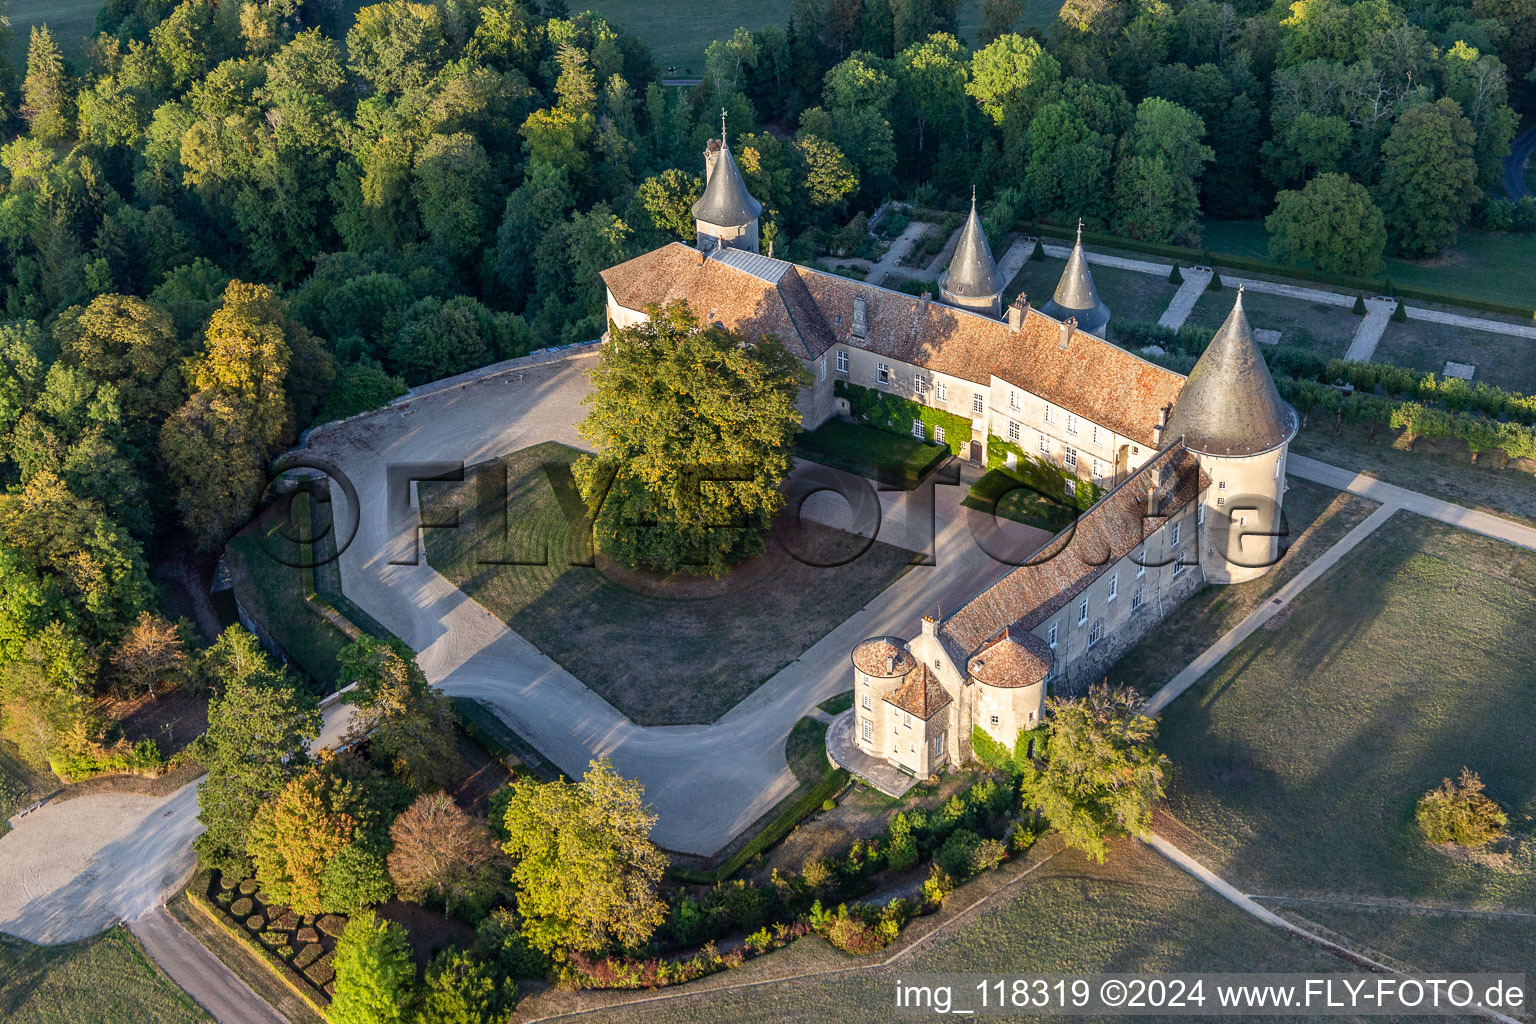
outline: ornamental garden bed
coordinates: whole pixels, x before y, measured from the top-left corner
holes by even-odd
[[[205,870],[196,875],[188,888],[189,900],[250,950],[293,990],[320,1009],[328,1005],[333,992],[335,945],[348,919],[339,915],[298,915],[284,905],[270,902],[255,878],[238,879],[214,870]]]

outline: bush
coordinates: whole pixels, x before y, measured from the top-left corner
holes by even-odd
[[[1404,303],[1400,300],[1398,300],[1391,318],[1391,321],[1401,323],[1408,320]]]
[[[1207,290],[1213,292],[1222,290],[1223,285],[1219,272],[1213,268],[1212,276],[1207,286]]]
[[[476,938],[470,950],[477,956],[496,964],[504,975],[516,979],[531,979],[543,977],[549,972],[550,961],[543,953],[532,947],[523,933],[516,915],[503,908],[497,908],[480,922],[476,930]]]
[[[886,849],[886,862],[889,869],[894,873],[900,874],[909,870],[917,864],[919,856],[914,840],[909,836],[905,836],[898,839],[893,839]]]
[[[879,951],[886,944],[874,926],[860,917],[850,913],[846,905],[841,905],[837,913],[828,919],[824,933],[830,943],[841,950],[857,956],[866,956]]]
[[[240,898],[235,900],[229,908],[229,913],[234,917],[238,919],[242,919],[250,915],[254,907],[253,901],[248,898]]]
[[[829,812],[835,810],[837,806],[835,799],[829,798],[824,800],[821,806],[823,812]]]
[[[981,840],[977,833],[966,828],[959,828],[946,839],[934,856],[934,863],[952,878],[963,880],[972,872],[970,866],[972,856],[980,846]]]
[[[972,851],[968,866],[971,875],[998,868],[1007,857],[1007,849],[1002,841],[991,838],[986,838],[981,840],[977,847]]]
[[[1357,294],[1356,299],[1352,307],[1352,312],[1358,316],[1366,315],[1367,309],[1362,295]]]
[[[1452,844],[1471,849],[1479,848],[1502,838],[1508,820],[1506,814],[1495,802],[1483,793],[1484,786],[1477,774],[1464,767],[1457,782],[1447,779],[1420,799],[1416,812],[1416,820],[1427,841],[1433,844]]]
[[[929,907],[936,907],[942,904],[943,899],[956,888],[954,879],[945,872],[936,862],[930,868],[930,872],[922,887],[924,904]]]

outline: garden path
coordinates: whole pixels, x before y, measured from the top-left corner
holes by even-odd
[[[865,280],[872,285],[881,285],[890,274],[895,273],[900,277],[911,276],[908,272],[899,268],[899,263],[908,253],[921,235],[932,225],[927,222],[912,220],[897,238],[893,240],[879,260],[871,265]]]
[[[130,930],[170,978],[185,991],[220,1024],[288,1024],[287,1020],[259,996],[160,906],[130,923]]]
[[[1180,270],[1184,277],[1183,283],[1170,301],[1168,306],[1159,320],[1159,326],[1175,330],[1183,326],[1194,307],[1209,285],[1212,275],[1206,271],[1190,268]]]
[[[1344,357],[1349,360],[1364,362],[1370,361],[1396,307],[1396,300],[1385,297],[1373,297],[1365,300],[1367,311]]]

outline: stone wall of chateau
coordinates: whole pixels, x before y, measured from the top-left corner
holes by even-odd
[[[1262,576],[1277,559],[1281,508],[1283,498],[1287,444],[1275,449],[1249,458],[1227,458],[1200,454],[1201,467],[1213,481],[1205,497],[1206,506],[1200,558],[1208,581],[1215,583],[1240,583]]]
[[[726,226],[716,225],[700,220],[696,220],[696,248],[706,252],[712,251],[718,244],[723,243],[726,247],[747,250],[755,253],[760,251],[758,219],[754,219],[747,224],[739,226]]]
[[[858,746],[871,756],[888,758],[895,742],[890,714],[892,707],[883,700],[901,686],[904,681],[904,676],[886,677],[871,676],[854,667],[854,698],[856,711],[855,740]],[[869,738],[865,738],[865,723],[868,723]]]
[[[1106,489],[1156,455],[1153,449],[1064,409],[1039,396],[994,376],[989,391],[989,433],[1003,440],[1012,442],[1031,455],[1042,458]]]

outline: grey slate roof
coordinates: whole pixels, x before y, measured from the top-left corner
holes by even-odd
[[[968,298],[986,298],[1000,295],[1006,283],[1001,279],[977,213],[975,199],[973,194],[971,211],[965,224],[941,286],[951,294]]]
[[[1181,390],[1163,436],[1169,440],[1182,436],[1185,446],[1200,453],[1222,456],[1243,456],[1263,453],[1291,439],[1299,425],[1296,411],[1281,399],[1245,316],[1240,288],[1234,307],[1189,374]]]
[[[1083,249],[1080,223],[1077,238],[1052,299],[1043,304],[1040,308],[1043,313],[1059,320],[1075,317],[1080,329],[1097,334],[1110,321],[1110,311],[1097,294]]]
[[[762,204],[750,195],[726,143],[722,136],[719,157],[701,199],[692,206],[691,212],[695,219],[719,226],[744,226],[758,217],[762,209]]]

